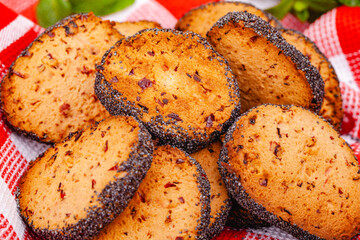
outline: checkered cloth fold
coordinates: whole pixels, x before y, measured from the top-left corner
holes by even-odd
[[[343,99],[343,105],[345,113],[342,134],[354,150],[356,155],[360,156],[360,99],[360,8],[340,7],[325,14],[315,22],[311,24],[299,22],[294,16],[288,15],[282,22],[286,28],[293,28],[303,32],[318,45],[319,49],[327,56],[333,65],[339,77]],[[17,211],[15,196],[17,182],[26,169],[29,162],[35,159],[38,155],[46,150],[47,146],[22,137],[13,132],[0,119],[0,239],[31,239],[28,230],[22,221]],[[0,79],[6,74],[10,65],[19,53],[44,30],[35,23],[35,7],[38,0],[0,0]],[[134,5],[120,12],[107,16],[108,19],[120,21],[131,20],[131,21],[144,19],[157,21],[164,27],[172,28],[180,17],[191,8],[207,2],[207,0],[189,0],[185,1],[167,0],[137,0]],[[272,227],[259,230],[247,229],[234,230],[227,227],[215,240],[246,239],[294,239],[292,236],[276,228]]]

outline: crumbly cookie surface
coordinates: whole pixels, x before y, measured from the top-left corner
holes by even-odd
[[[343,112],[342,103],[341,92],[338,79],[334,69],[329,61],[326,57],[317,47],[312,41],[301,33],[294,30],[286,29],[279,29],[286,41],[293,45],[308,58],[312,65],[318,69],[321,76],[324,81],[324,97],[319,114],[321,116],[332,124],[336,130],[340,131],[343,117]]]
[[[3,80],[1,84],[1,104],[5,120],[17,131],[41,141],[51,143],[61,142],[69,133],[80,130],[91,124],[110,116],[98,100],[94,92],[95,64],[100,62],[105,51],[123,36],[117,32],[109,21],[102,20],[92,14],[80,14],[68,17],[48,29],[41,35],[27,48],[23,52],[12,65],[7,76]]]
[[[209,183],[205,173],[199,164],[182,151],[176,148],[169,146],[162,146],[155,149],[152,165],[134,197],[130,202],[128,206],[113,222],[103,229],[99,236],[94,239],[99,240],[112,239],[110,240],[131,239],[206,239],[205,234],[210,218],[210,200]]]
[[[304,107],[310,109],[315,112],[319,111],[323,100],[324,92],[324,83],[318,71],[308,60],[302,53],[295,49],[292,45],[288,44],[278,31],[260,18],[252,14],[245,12],[234,12],[229,13],[218,21],[207,34],[207,38],[217,51],[227,59],[237,79],[241,94],[241,111],[244,112],[251,108],[265,103],[280,104],[292,104]]]
[[[149,29],[117,43],[104,57],[98,72],[95,87],[95,91],[99,99],[110,113],[114,115],[125,113],[135,116],[142,121],[152,134],[164,142],[192,152],[213,142],[221,133],[225,131],[239,114],[240,102],[239,91],[236,80],[225,60],[201,37],[193,33],[185,33],[168,29]]]
[[[311,112],[302,108],[293,106],[262,105],[246,113],[232,126],[227,135],[221,155],[221,172],[230,192],[240,205],[259,217],[260,219],[285,230],[299,238],[314,239],[350,239],[360,231],[359,204],[360,187],[358,183],[360,179],[360,173],[357,161],[351,149],[330,124]]]
[[[132,117],[118,116],[109,118],[93,126],[72,135],[69,139],[50,148],[45,153],[32,163],[29,169],[20,180],[18,199],[20,213],[24,220],[36,234],[47,239],[90,239],[96,235],[103,226],[111,222],[128,204],[151,165],[153,146],[150,133]]]

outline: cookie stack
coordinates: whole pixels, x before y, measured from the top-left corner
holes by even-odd
[[[235,2],[218,2],[204,5],[190,11],[181,18],[174,29],[162,29],[157,23],[147,21],[115,23],[104,21],[90,13],[70,16],[48,29],[18,57],[3,80],[1,86],[1,104],[4,119],[15,130],[40,141],[54,144],[33,162],[20,181],[18,191],[19,210],[25,222],[38,236],[49,239],[210,239],[220,233],[227,221],[229,225],[239,227],[276,226],[301,239],[349,239],[360,231],[360,208],[358,208],[360,192],[358,164],[351,149],[335,130],[340,130],[342,118],[341,96],[335,71],[327,59],[308,38],[297,32],[282,28],[277,19],[251,5]]]

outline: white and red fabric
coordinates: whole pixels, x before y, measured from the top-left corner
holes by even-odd
[[[288,15],[282,22],[286,28],[293,28],[303,32],[314,41],[329,59],[333,65],[339,77],[343,99],[343,105],[345,113],[342,134],[345,139],[350,143],[356,155],[360,157],[360,45],[360,7],[339,7],[325,14],[319,19],[311,24],[299,22],[294,16]],[[26,171],[29,162],[35,159],[38,155],[46,150],[47,146],[25,138],[13,132],[0,119],[0,239],[14,239],[25,240],[32,239],[17,210],[15,196],[17,183],[22,174]],[[36,24],[35,13],[35,8],[38,0],[0,0],[0,80],[6,74],[10,65],[21,51],[44,30]],[[107,19],[122,21],[129,20],[133,21],[142,19],[158,21],[164,27],[173,28],[176,22],[185,12],[194,7],[209,1],[207,0],[189,0],[185,1],[167,0],[136,0],[134,4],[123,11],[109,15]],[[214,240],[251,239],[259,240],[266,239],[270,240],[294,239],[292,236],[276,228],[272,227],[259,230],[247,229],[233,229],[227,228]],[[254,1],[263,6],[260,1]]]

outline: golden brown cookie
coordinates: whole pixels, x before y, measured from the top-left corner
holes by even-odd
[[[151,167],[136,193],[125,210],[110,224],[102,230],[99,236],[94,239],[99,240],[105,240],[136,239],[140,240],[151,239],[175,239],[179,240],[192,239],[204,239],[207,227],[210,219],[209,186],[209,182],[204,171],[198,163],[181,150],[170,146],[160,146],[155,149]]]
[[[141,20],[140,21],[130,22],[131,21],[123,22],[115,22],[114,28],[117,30],[126,37],[131,36],[140,31],[144,29],[154,28],[158,28],[160,29],[163,27],[158,23],[153,21]]]
[[[300,239],[350,239],[360,232],[360,184],[360,173],[357,160],[349,146],[333,128],[330,124],[315,114],[301,107],[273,105],[268,104],[256,107],[241,116],[235,124],[231,126],[227,134],[220,158],[220,172],[231,194],[241,206],[268,223],[284,230]]]
[[[207,34],[209,42],[213,45],[215,49],[227,59],[233,71],[237,78],[239,87],[241,92],[241,97],[242,113],[253,107],[266,103],[281,104],[292,104],[304,107],[316,112],[319,111],[323,100],[324,90],[324,83],[317,69],[310,63],[306,57],[297,50],[292,45],[288,44],[278,31],[260,18],[252,14],[245,12],[233,12],[220,19],[211,29]]]
[[[159,138],[162,143],[169,144],[192,152],[207,145],[216,140],[219,135],[224,132],[239,114],[240,104],[239,90],[235,79],[226,61],[210,46],[206,40],[193,33],[185,33],[169,29],[148,29],[118,42],[105,55],[96,77],[95,92],[101,102],[111,114],[116,115],[125,113],[136,117],[143,122],[155,138]]]
[[[231,206],[231,202],[229,197],[228,192],[225,186],[218,169],[218,161],[222,145],[220,141],[216,141],[209,146],[203,149],[191,154],[190,156],[197,160],[203,168],[209,180],[210,184],[210,196],[211,216],[210,223],[207,230],[207,237],[211,239],[222,231],[225,225]]]
[[[321,76],[324,81],[324,99],[320,109],[319,114],[334,126],[336,130],[340,131],[343,115],[341,92],[338,79],[334,69],[330,62],[322,52],[318,48],[314,42],[313,42],[303,34],[297,31],[289,29],[280,29],[281,34],[286,40],[286,41],[294,46],[308,58],[312,65],[318,69]]]
[[[265,21],[269,22],[272,26],[277,27],[282,27],[281,23],[273,16],[269,13],[257,8],[250,4],[240,2],[230,1],[224,1],[220,2],[213,2],[205,4],[193,9],[188,12],[180,19],[178,21],[175,27],[175,29],[183,31],[190,31],[195,32],[199,34],[204,37],[206,37],[206,34],[210,29],[220,18],[224,16],[229,12],[238,11],[245,11],[251,13],[260,17]]]
[[[26,223],[38,235],[46,239],[92,239],[104,226],[112,221],[120,213],[125,209],[151,165],[153,148],[151,137],[147,130],[132,117],[118,116],[120,117],[111,117],[82,131],[75,133],[69,139],[50,148],[35,161],[31,163],[30,168],[20,180],[18,190],[18,201],[20,213]]]
[[[24,50],[11,66],[8,73],[1,83],[1,105],[4,118],[13,129],[34,139],[49,143],[59,142],[71,132],[77,131],[95,122],[101,120],[109,115],[105,109],[98,100],[94,93],[95,64],[99,62],[105,51],[123,36],[117,32],[109,21],[102,20],[90,13],[74,15],[66,18],[49,28]]]

